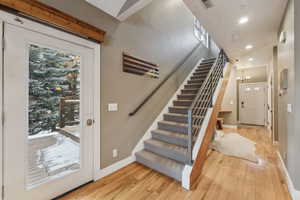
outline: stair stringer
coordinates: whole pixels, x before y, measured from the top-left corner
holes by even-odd
[[[177,95],[179,95],[181,91],[188,82],[188,81],[193,74],[204,59],[205,58],[201,58],[196,64],[189,74],[174,94],[170,99],[169,101],[159,114],[145,133],[145,134],[140,140],[135,147],[132,152],[132,157],[133,155],[136,160],[135,153],[136,153],[144,149],[144,142],[152,137],[151,132],[153,130],[157,129],[158,127],[158,122],[163,120],[163,115],[166,113],[168,113],[168,108],[172,106],[174,101],[177,99]]]
[[[205,135],[206,130],[208,127],[211,116],[213,112],[213,108],[209,108],[206,114],[197,137],[194,147],[193,146],[192,157],[193,161],[196,160],[197,157],[200,150],[203,139]],[[194,166],[189,165],[185,165],[185,166],[182,173],[182,187],[188,190],[192,189],[191,188],[191,184],[190,186],[191,181],[190,179],[192,171]],[[215,105],[221,89],[224,80],[222,77],[219,81],[213,96],[213,106]],[[223,71],[223,77],[228,73],[226,72],[230,69],[229,68],[230,63],[226,63],[226,64]]]

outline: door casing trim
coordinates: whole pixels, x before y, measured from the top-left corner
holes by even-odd
[[[12,24],[26,29],[47,35],[55,38],[73,43],[82,46],[89,48],[93,50],[95,54],[94,59],[94,96],[93,100],[94,112],[94,119],[93,144],[93,180],[97,180],[100,169],[100,129],[100,104],[101,106],[100,97],[100,53],[101,45],[98,43],[90,41],[62,31],[42,24],[36,22],[25,18],[20,17],[10,13],[0,10],[0,33],[2,33],[1,37],[0,48],[2,51],[0,57],[0,131],[1,129],[0,136],[0,189],[3,188],[3,148],[3,111],[3,46],[5,46],[2,39],[3,35],[3,27],[4,23]],[[0,195],[0,200],[3,200],[3,194]]]

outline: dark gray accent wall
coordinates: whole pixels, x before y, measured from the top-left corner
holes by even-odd
[[[101,54],[101,85],[98,87],[101,92],[101,169],[108,166],[131,155],[132,150],[177,89],[200,57],[210,56],[210,50],[200,45],[197,49],[198,41],[193,34],[193,16],[181,0],[155,0],[150,4],[132,16],[122,23],[85,2],[84,0],[40,0],[43,2],[100,28],[107,32],[105,41],[102,45]],[[160,79],[157,80],[134,75],[122,72],[121,55],[123,51],[138,57],[151,61],[160,65]],[[128,116],[155,87],[178,65],[182,65],[182,68],[168,81],[164,85],[136,115],[132,117]],[[119,112],[107,112],[108,103],[118,103],[119,107]],[[113,158],[112,153],[113,149],[118,149],[120,155],[116,158]],[[191,53],[194,48],[196,48],[195,52]],[[189,57],[184,63],[182,62]]]

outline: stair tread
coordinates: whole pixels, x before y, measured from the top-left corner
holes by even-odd
[[[176,95],[179,96],[196,96],[196,94],[178,94],[180,95]]]
[[[169,107],[176,108],[183,109],[187,109],[191,106],[171,106]],[[205,108],[204,106],[203,108]],[[199,108],[199,107],[198,106],[198,108]]]
[[[154,162],[158,161],[159,162],[164,164],[164,166],[177,170],[179,169],[182,170],[184,166],[185,165],[181,163],[176,161],[159,155],[148,151],[147,150],[143,150],[136,153],[138,154],[145,157]]]
[[[188,115],[186,114],[172,113],[165,113],[165,115],[169,115],[181,117],[188,117]],[[204,117],[198,116],[192,116],[195,117],[202,118]]]
[[[193,83],[189,84],[185,84],[191,86],[197,86],[195,85],[200,86],[203,84],[198,84]]]
[[[155,129],[154,131],[153,129],[153,132],[158,133],[163,135],[175,137],[185,139],[187,140],[188,139],[188,135],[184,134],[171,131],[168,131],[159,129]],[[196,140],[196,136],[194,136],[193,140]]]
[[[186,155],[187,153],[187,148],[173,144],[172,144],[165,142],[155,139],[149,139],[144,142],[147,143],[151,145],[156,146],[156,148],[160,148],[169,149],[167,150],[175,152],[180,153]]]
[[[181,163],[171,159],[164,157],[148,151],[147,150],[143,150],[136,153],[137,161],[142,163],[149,167],[158,171],[162,173],[172,177],[180,181],[181,181],[181,176],[185,165]],[[142,162],[144,161],[141,162],[139,157],[143,158],[144,160],[149,161],[146,163]],[[153,164],[149,164],[148,162],[152,163]]]
[[[162,120],[157,123],[162,123],[167,124],[179,126],[186,126],[184,127],[188,126],[187,123],[181,123],[168,121]],[[192,126],[195,128],[199,127],[201,126]]]
[[[190,90],[194,91],[195,90],[200,90],[197,88],[185,88],[181,90]]]
[[[152,131],[154,132],[165,135],[172,136],[180,138],[186,138],[186,140],[188,136],[184,134],[178,133],[176,132],[163,130],[159,129],[156,129]]]
[[[190,102],[194,100],[187,100],[183,99],[179,99],[177,100],[173,100],[175,101],[186,102]]]

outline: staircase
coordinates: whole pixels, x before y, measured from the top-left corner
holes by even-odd
[[[203,86],[209,74],[211,74],[212,68],[217,62],[216,58],[204,59],[199,66],[195,70],[185,86],[177,97],[177,100],[173,101],[173,106],[169,108],[169,112],[164,114],[163,120],[158,122],[158,128],[151,131],[152,138],[145,141],[143,150],[136,153],[136,161],[179,181],[182,181],[182,173],[186,164],[192,164],[191,159],[191,149],[196,139],[200,129],[201,125],[193,125],[191,129],[193,134],[189,134],[189,118],[188,114],[190,107],[194,104],[195,98],[199,97],[199,90],[206,90]],[[192,116],[193,121],[203,121],[207,108],[203,108],[204,114],[200,115],[199,114]],[[203,102],[207,101],[209,104],[209,99],[205,99],[201,101]],[[198,107],[198,111],[203,109]]]

